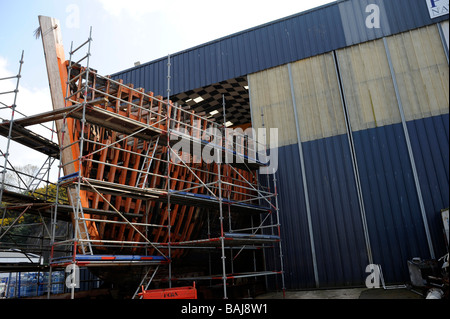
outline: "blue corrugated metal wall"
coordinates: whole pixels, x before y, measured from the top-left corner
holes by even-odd
[[[409,282],[409,277],[406,261],[415,257],[430,258],[409,159],[404,134],[400,123],[353,133],[374,262],[382,265],[386,283]],[[368,262],[347,136],[341,135],[302,143],[308,184],[320,287],[363,285],[366,277],[365,268]],[[294,289],[315,287],[311,246],[308,230],[301,171],[299,165],[298,144],[279,147],[279,168],[277,172],[278,188],[280,195],[280,206],[287,288]],[[449,114],[407,122],[410,134],[436,254],[441,257],[445,252],[440,209],[449,206]]]
[[[319,278],[319,284],[331,286],[350,285],[360,284],[368,261],[360,215],[356,186],[355,186],[349,145],[347,135],[340,135],[302,143],[309,194]]]
[[[391,282],[396,281],[403,282],[407,281],[406,261],[418,256],[429,259],[430,254],[428,250],[423,224],[421,220],[420,210],[405,139],[401,123],[352,133],[353,135],[358,163],[371,243],[374,257],[374,262],[382,265],[386,281]]]
[[[441,209],[449,207],[449,113],[446,114],[407,122],[417,168],[425,207],[430,225],[435,231],[431,234],[436,251],[442,254],[446,250],[445,245],[444,234],[442,231],[442,220],[439,213]]]
[[[430,258],[430,254],[426,240],[421,214],[405,140],[401,124],[387,126],[363,131],[354,132],[354,137],[363,192],[371,242],[375,262],[382,264],[385,274],[385,279],[390,282],[407,282],[409,277],[405,262],[415,257]],[[446,252],[440,210],[449,206],[449,166],[448,162],[449,144],[449,114],[426,118],[408,122],[409,131],[423,196],[435,252],[437,256],[441,256]]]
[[[299,155],[297,145],[291,145],[278,148],[279,163],[277,173],[279,200],[279,208],[281,212],[290,212],[280,214],[280,222],[282,226],[282,236],[286,283],[288,289],[299,288],[298,282],[302,287],[315,287],[313,264],[307,218],[305,213],[305,200],[303,194],[302,176],[299,163]],[[274,259],[268,258],[269,263]],[[271,264],[272,269],[277,266]],[[285,225],[291,225],[286,228]]]

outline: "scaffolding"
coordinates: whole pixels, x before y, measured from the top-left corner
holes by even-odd
[[[60,293],[64,285],[53,280],[53,286],[49,287],[44,281],[49,266],[45,263],[50,251],[50,226],[51,220],[50,216],[51,208],[55,202],[55,194],[56,184],[50,182],[50,170],[58,157],[58,144],[53,142],[54,129],[39,124],[52,135],[49,139],[15,123],[19,117],[26,118],[25,114],[18,109],[17,104],[20,80],[22,76],[22,66],[24,62],[24,54],[22,50],[19,69],[17,75],[5,77],[0,79],[6,86],[11,85],[15,88],[0,92],[2,116],[2,122],[0,126],[0,133],[5,139],[5,144],[0,153],[4,160],[1,165],[0,204],[1,213],[0,232],[0,273],[10,273],[6,277],[1,275],[3,298],[16,298],[41,295],[48,288],[54,293]],[[14,164],[14,155],[13,141],[34,149],[47,156],[42,165],[36,166],[32,165],[21,167]],[[62,213],[60,219],[58,236],[64,237],[68,234],[66,225],[68,220]],[[64,277],[64,273],[56,273],[55,279]]]
[[[9,126],[23,129],[30,125],[55,121],[58,133],[59,172],[56,187],[56,199],[51,208],[52,229],[51,238],[50,270],[78,266],[104,268],[131,266],[145,267],[145,274],[132,298],[137,298],[141,286],[149,287],[152,282],[167,283],[170,289],[175,282],[208,280],[211,284],[218,281],[223,288],[223,297],[228,298],[227,287],[236,280],[271,275],[279,276],[284,290],[283,257],[280,236],[280,226],[275,174],[265,176],[258,174],[258,169],[269,164],[258,159],[258,152],[267,148],[253,136],[238,130],[228,130],[224,123],[218,123],[185,106],[170,102],[170,55],[168,59],[168,90],[166,99],[120,80],[98,74],[90,65],[92,28],[88,40],[74,49],[72,44],[69,58],[58,73],[65,91],[64,107],[11,122]],[[208,274],[192,276],[173,273],[174,261],[181,261],[193,251],[206,251],[209,257],[206,261],[210,265]],[[56,235],[56,225],[61,216],[72,221],[73,230],[71,238],[59,241]],[[266,266],[264,254],[269,248],[277,252],[279,260],[272,271]],[[250,269],[234,269],[235,261],[248,252],[253,259]],[[219,274],[212,274],[211,255],[218,251],[221,260]],[[47,153],[55,157],[54,148],[41,141]],[[67,202],[59,200],[61,191],[67,192]],[[168,267],[158,277],[162,265]],[[29,139],[38,139],[28,133]],[[76,57],[85,49],[83,56]],[[54,254],[58,250],[66,253]]]
[[[4,119],[0,127],[0,135],[6,138],[6,146],[4,150],[0,150],[1,155],[4,159],[1,169],[0,207],[2,215],[0,229],[0,249],[5,250],[13,249],[22,251],[25,255],[35,253],[41,254],[50,247],[44,244],[45,239],[49,239],[50,235],[45,218],[49,218],[48,207],[56,200],[51,191],[50,174],[50,169],[56,158],[57,144],[25,128],[15,124],[17,114],[27,117],[17,109],[17,101],[24,57],[24,53],[22,50],[18,75],[0,78],[0,81],[16,80],[14,85],[16,89],[0,92],[0,96],[13,95],[11,104],[0,101],[1,110],[7,110],[11,113],[9,119]],[[14,166],[10,159],[11,141],[16,141],[28,147],[32,147],[38,151],[48,156],[42,165],[35,171],[25,172],[20,168]],[[41,236],[34,238],[34,243],[24,242],[20,235],[10,233],[18,227],[37,227],[42,227]],[[23,225],[19,221],[29,214],[38,215],[40,222]],[[35,269],[42,268],[41,262],[28,265],[17,269]],[[48,130],[53,134],[53,130],[44,126]],[[2,270],[9,267],[2,265]],[[29,258],[30,262],[35,258]]]

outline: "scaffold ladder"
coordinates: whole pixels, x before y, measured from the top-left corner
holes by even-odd
[[[138,179],[137,177],[136,187],[143,188],[145,188],[145,186],[147,182],[148,176],[156,150],[158,146],[159,139],[159,135],[156,139],[156,140],[152,139],[149,143],[150,144],[145,154],[141,169],[139,172]],[[150,157],[149,155],[151,150],[152,154]]]
[[[82,241],[81,247],[83,254],[86,254],[93,255],[93,252],[90,240],[89,234],[84,216],[83,210],[81,205],[79,205],[79,209],[76,209],[78,230],[78,238],[83,238],[83,243]]]
[[[27,187],[27,190],[33,193],[35,192],[40,184],[44,179],[45,175],[48,174],[49,170],[53,163],[55,159],[50,157],[48,157],[41,167],[35,174],[33,178]]]
[[[0,172],[1,176],[1,180],[2,186],[0,189],[0,207],[2,202],[3,197],[4,185],[6,177],[9,153],[10,144],[12,139],[12,131],[15,113],[16,108],[17,96],[18,96],[20,79],[21,78],[22,66],[24,62],[24,51],[22,51],[21,58],[19,62],[20,64],[18,74],[14,76],[4,78],[0,78],[0,81],[5,80],[13,79],[17,79],[16,82],[15,90],[11,91],[4,92],[0,92],[0,95],[14,93],[14,97],[12,105],[9,106],[2,102],[0,104],[6,107],[11,109],[11,117],[7,140],[6,151],[4,154],[2,151],[4,158],[4,163],[3,170]],[[6,208],[3,214],[1,227],[5,218]]]
[[[84,216],[83,208],[78,194],[77,197],[76,204],[73,205],[75,222],[76,237],[79,241],[81,239],[80,247],[83,254],[93,255],[92,245],[91,245],[88,228],[87,229],[86,219]],[[67,192],[71,198],[71,202],[74,203],[71,192]]]
[[[144,287],[144,290],[147,290],[151,283],[159,268],[159,264],[156,268],[150,267],[149,268],[141,281],[132,298],[133,299],[137,299],[139,293],[142,287]],[[139,299],[142,299],[143,297],[144,296],[140,296]],[[154,270],[153,272],[152,274],[152,270]]]
[[[79,149],[80,155],[78,159],[80,169],[82,166],[82,156],[85,142],[84,132],[85,134],[85,125],[86,121],[85,116],[85,111],[87,103],[87,97],[89,89],[89,81],[90,67],[89,65],[91,52],[90,54],[92,36],[92,26],[90,29],[89,38],[82,44],[75,49],[73,49],[73,41],[71,46],[68,69],[68,77],[66,93],[66,103],[71,103],[71,97],[77,95],[80,91],[83,97],[83,102],[81,103],[83,110],[81,122],[81,129],[79,133]],[[78,178],[76,186],[76,202],[74,202],[72,197],[71,202],[73,206],[74,216],[75,220],[76,238],[81,241],[80,246],[83,254],[88,254],[93,255],[93,252],[86,220],[84,216],[83,207],[80,196],[81,190],[81,178]],[[81,88],[70,96],[70,82],[71,72],[74,66],[79,66],[82,60],[86,60],[85,73],[80,76],[85,76],[84,83],[80,83]],[[87,45],[87,51],[75,64],[72,59],[73,59],[75,53],[86,45]]]

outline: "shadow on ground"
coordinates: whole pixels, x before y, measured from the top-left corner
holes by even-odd
[[[409,289],[381,289],[353,288],[351,289],[341,289],[323,290],[301,291],[286,291],[286,299],[425,299],[420,294]],[[268,293],[257,297],[256,299],[283,299],[283,295],[280,291],[275,293]]]

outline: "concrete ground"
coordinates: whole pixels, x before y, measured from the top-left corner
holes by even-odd
[[[406,288],[396,289],[385,289],[381,288],[377,289],[359,288],[352,288],[348,289],[315,290],[307,291],[286,291],[286,299],[424,299],[424,297],[420,295],[420,292],[415,292]],[[256,299],[283,299],[283,295],[282,292],[275,292],[273,293],[269,293],[256,297]]]

